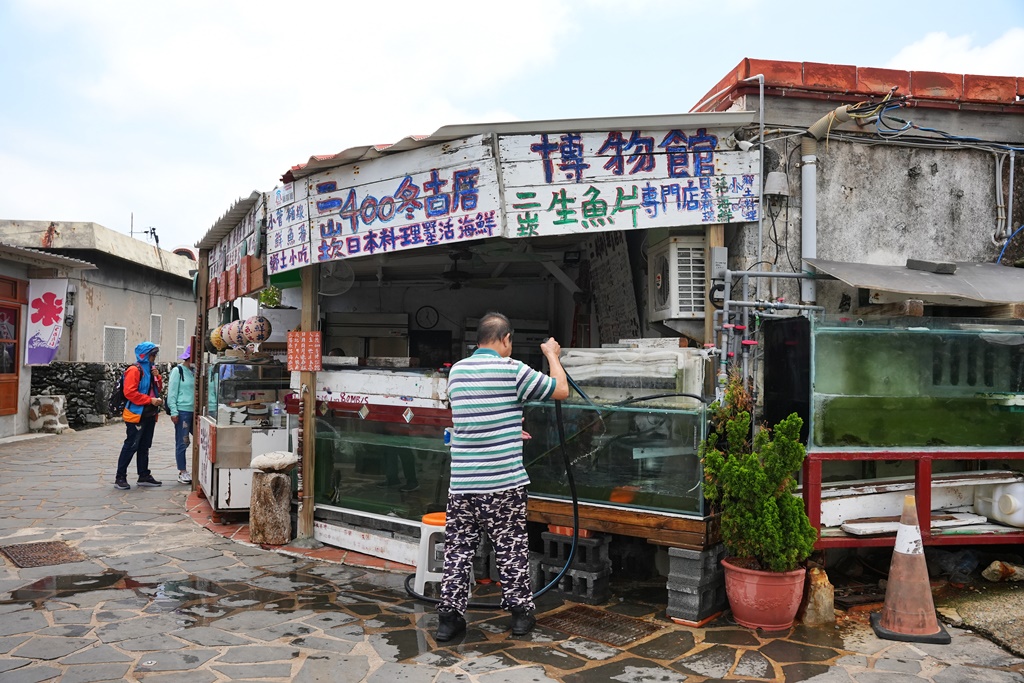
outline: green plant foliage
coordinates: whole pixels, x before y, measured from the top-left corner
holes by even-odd
[[[753,559],[762,570],[781,572],[796,569],[812,552],[818,534],[809,522],[801,499],[795,496],[796,477],[807,451],[799,438],[803,420],[794,413],[777,424],[774,429],[763,428],[758,431],[752,446],[750,442],[751,400],[742,380],[734,377],[730,381],[724,401],[712,405],[712,423],[715,429],[701,447],[704,469],[706,498],[719,507],[722,539],[732,557]],[[725,444],[718,443],[724,432]]]
[[[261,291],[259,295],[259,301],[262,306],[269,308],[273,308],[279,306],[281,301],[281,290],[273,285],[269,285]]]

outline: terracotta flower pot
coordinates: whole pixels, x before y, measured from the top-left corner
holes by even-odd
[[[725,572],[726,593],[735,619],[739,624],[749,628],[761,628],[767,630],[783,630],[792,626],[802,598],[806,569],[801,568],[788,572],[775,572],[747,569],[736,565],[726,559],[722,561]]]

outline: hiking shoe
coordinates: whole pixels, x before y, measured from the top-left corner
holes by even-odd
[[[129,490],[131,487],[126,480],[126,478],[116,478],[114,484],[115,488],[123,490]]]
[[[456,611],[438,611],[438,627],[435,636],[435,640],[439,642],[445,642],[450,640],[466,630],[467,625],[464,617]]]
[[[419,483],[413,483],[411,484],[407,484],[399,487],[399,491],[405,493],[417,491],[419,488]]]
[[[184,484],[188,484],[192,483],[192,478],[188,472],[179,472],[177,479],[178,482]]]
[[[536,623],[536,619],[533,615],[532,611],[525,607],[519,606],[514,606],[510,610],[512,616],[511,623],[511,628],[513,636],[520,636],[525,635],[531,631]]]
[[[141,487],[158,487],[162,485],[162,482],[159,481],[152,477],[152,475],[146,475],[138,479],[137,485]]]

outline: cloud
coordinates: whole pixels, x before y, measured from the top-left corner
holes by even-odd
[[[35,68],[43,77],[33,84],[45,93],[48,111],[61,113],[46,127],[5,144],[0,178],[13,198],[4,209],[19,219],[92,220],[125,232],[133,209],[137,224],[165,226],[177,242],[194,242],[237,196],[272,188],[287,168],[316,154],[331,154],[356,145],[395,142],[406,135],[431,133],[442,125],[520,118],[493,98],[512,80],[554,63],[560,42],[574,31],[567,0],[518,0],[515,4],[454,0],[440,5],[409,0],[334,2],[247,0],[177,0],[169,4],[120,0],[86,4],[75,0],[24,0],[11,5],[22,30],[39,42],[65,49],[59,69]],[[37,181],[55,168],[75,185],[55,195],[52,187]],[[28,60],[54,59],[57,49],[30,53]]]
[[[944,32],[929,33],[922,39],[903,48],[885,65],[889,68],[908,70],[921,70],[965,74],[1001,76],[1024,76],[1024,28],[1011,28],[990,43],[983,45],[976,45],[971,35],[951,36]]]

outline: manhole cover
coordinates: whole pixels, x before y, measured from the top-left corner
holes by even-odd
[[[12,560],[19,567],[26,568],[57,565],[67,563],[84,561],[88,558],[62,541],[52,541],[50,542],[42,542],[0,546],[0,550]]]
[[[646,637],[664,628],[664,626],[619,614],[603,611],[586,606],[576,606],[557,613],[545,616],[538,620],[539,625],[620,647]]]

